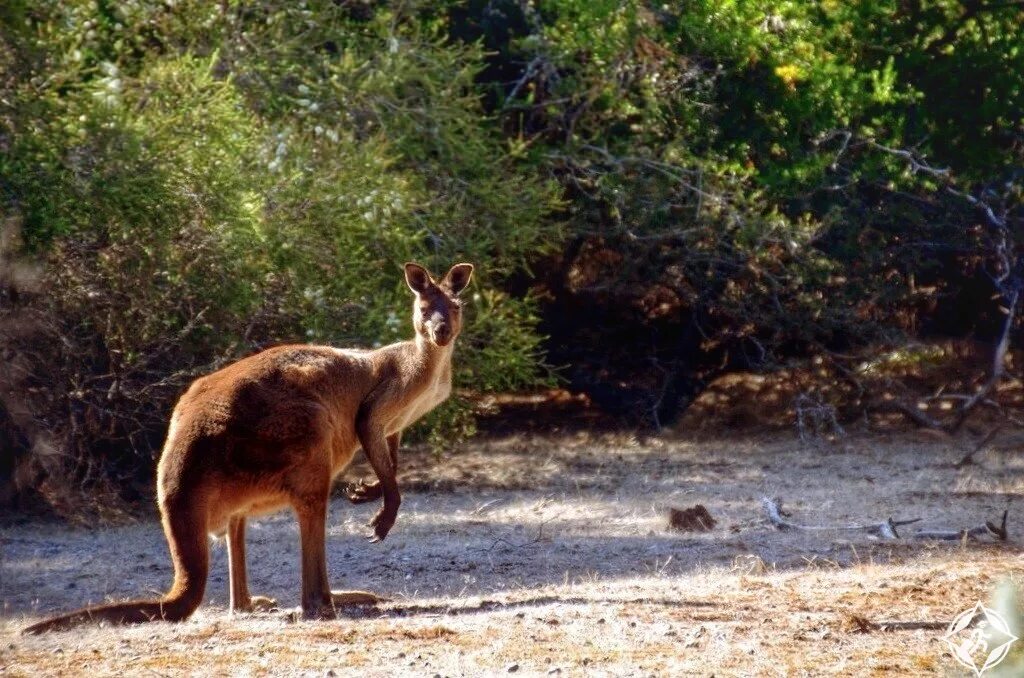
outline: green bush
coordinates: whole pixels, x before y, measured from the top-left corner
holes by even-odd
[[[548,217],[559,204],[554,183],[517,164],[479,103],[473,80],[482,58],[479,48],[446,46],[434,29],[395,9],[363,20],[334,3],[203,4],[47,2],[7,12],[4,51],[13,68],[2,93],[11,104],[0,119],[0,133],[8,151],[0,159],[5,212],[18,218],[26,246],[45,266],[45,287],[28,298],[33,331],[6,334],[8,348],[31,357],[30,378],[10,377],[2,388],[8,398],[33,393],[33,413],[74,463],[62,470],[79,479],[90,474],[150,473],[151,466],[137,461],[155,456],[173,399],[197,375],[270,343],[301,341],[372,347],[411,337],[411,298],[402,278],[401,263],[416,259],[440,274],[458,260],[478,265],[462,347],[457,357],[458,386],[478,393],[544,384],[534,302],[500,292],[501,282],[558,242],[558,226]],[[466,405],[457,403],[426,422],[435,443],[472,429]],[[25,315],[25,296],[4,311]]]

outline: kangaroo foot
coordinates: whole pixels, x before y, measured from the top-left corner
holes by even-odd
[[[308,620],[333,620],[338,617],[332,602],[329,600],[318,604],[313,605],[307,604],[303,604],[302,609],[302,618]]]
[[[331,595],[334,605],[338,607],[364,605],[376,605],[390,600],[370,592],[362,591],[332,591]]]
[[[366,503],[378,500],[382,495],[382,488],[379,482],[375,481],[367,484],[364,480],[360,480],[357,484],[349,485],[346,495],[350,502],[357,504]]]
[[[277,602],[275,599],[263,596],[251,596],[247,602],[236,603],[232,606],[231,613],[237,613],[268,612],[277,609]]]
[[[251,606],[253,611],[267,612],[277,608],[277,603],[276,599],[264,596],[251,596]]]

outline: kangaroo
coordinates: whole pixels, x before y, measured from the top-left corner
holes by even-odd
[[[158,466],[157,499],[174,569],[174,583],[163,598],[93,606],[40,622],[25,629],[26,634],[60,630],[93,620],[117,624],[186,620],[203,600],[209,567],[208,534],[226,535],[232,614],[275,605],[271,599],[250,595],[246,573],[244,537],[247,517],[291,506],[298,520],[301,548],[301,604],[304,618],[329,619],[336,617],[335,606],[380,602],[375,594],[359,591],[332,592],[328,583],[325,542],[326,516],[332,482],[362,447],[377,479],[348,488],[347,498],[355,504],[383,499],[383,505],[370,522],[372,542],[383,540],[394,525],[401,500],[396,480],[397,456],[402,431],[447,398],[450,392],[452,346],[462,327],[460,294],[470,282],[474,266],[463,262],[452,267],[439,283],[419,264],[406,263],[404,277],[415,298],[413,306],[414,339],[372,350],[344,349],[312,345],[288,345],[267,349],[196,380],[175,406]]]

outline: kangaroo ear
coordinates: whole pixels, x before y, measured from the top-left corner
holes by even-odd
[[[457,295],[461,293],[468,285],[471,279],[474,268],[472,264],[466,263],[461,263],[453,266],[446,275],[442,282],[443,285],[449,288],[452,294]]]
[[[404,264],[406,282],[411,290],[415,293],[420,295],[425,293],[432,282],[429,274],[425,268],[415,263],[409,263]]]

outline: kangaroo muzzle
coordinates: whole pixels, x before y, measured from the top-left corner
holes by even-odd
[[[444,316],[439,312],[435,312],[425,321],[424,325],[431,340],[436,344],[440,346],[444,346],[451,341],[452,337],[451,323],[445,321]]]

